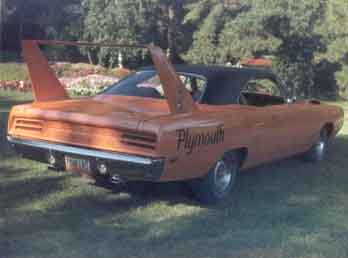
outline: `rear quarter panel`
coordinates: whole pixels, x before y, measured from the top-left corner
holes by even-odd
[[[160,130],[156,133],[159,135],[157,150],[158,154],[166,158],[166,162],[164,174],[161,178],[162,181],[183,180],[204,176],[216,161],[220,159],[226,151],[243,147],[241,144],[247,142],[246,135],[248,134],[245,130],[244,118],[233,113],[227,109],[216,108],[212,110],[205,110],[193,113],[163,117],[160,119],[145,121],[141,128],[142,130],[149,131]]]

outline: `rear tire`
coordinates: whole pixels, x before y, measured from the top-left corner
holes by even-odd
[[[128,193],[133,196],[143,196],[147,194],[149,192],[150,188],[150,184],[149,182],[141,181],[128,181],[130,182],[126,182],[127,190]]]
[[[201,202],[207,204],[214,204],[224,199],[228,196],[232,189],[236,180],[240,165],[240,159],[238,153],[230,153],[229,155],[225,156],[214,164],[205,177],[193,180],[193,181],[189,183],[195,197]]]
[[[328,145],[329,135],[328,130],[325,128],[324,128],[320,131],[320,135],[318,139],[313,145],[310,150],[306,152],[304,156],[307,161],[316,162],[324,160],[327,154],[328,149]]]

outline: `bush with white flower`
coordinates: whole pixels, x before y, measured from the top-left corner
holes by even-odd
[[[66,77],[60,78],[61,83],[63,84],[71,95],[80,96],[90,96],[95,95],[106,89],[109,86],[115,83],[119,80],[118,78],[104,75],[93,74],[82,77],[72,78]]]

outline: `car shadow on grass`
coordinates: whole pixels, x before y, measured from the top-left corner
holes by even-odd
[[[300,186],[306,186],[310,187],[315,184],[322,182],[328,184],[337,177],[341,176],[346,177],[345,167],[348,167],[348,136],[344,135],[339,135],[330,146],[328,157],[323,161],[315,163],[306,161],[300,156],[278,161],[243,171],[240,174],[236,185],[231,197],[220,205],[211,206],[208,208],[219,208],[230,205],[230,201],[234,199],[233,195],[237,197],[246,189],[258,188],[263,186],[263,190],[271,190],[281,188],[281,189],[288,188],[289,191],[302,179]],[[190,205],[201,205],[197,202],[192,200],[193,196],[188,187],[184,182],[173,182],[169,183],[152,183],[147,186],[147,190],[143,196],[139,195],[134,195],[135,198],[145,199],[149,202],[164,201],[169,205],[175,205],[180,203],[184,203]],[[126,191],[124,187],[120,186],[111,189],[115,194],[122,193]],[[302,188],[306,191],[308,189]],[[251,191],[249,194],[253,194]]]
[[[327,160],[316,164],[308,163],[295,159],[282,161],[243,172],[230,198],[217,206],[201,207],[181,192],[179,184],[168,184],[154,185],[151,193],[143,198],[134,198],[122,192],[118,194],[83,183],[80,178],[68,177],[31,179],[29,184],[16,180],[7,185],[5,190],[11,203],[8,213],[5,217],[6,223],[0,224],[4,238],[0,237],[0,254],[10,257],[194,257],[279,257],[308,256],[341,257],[347,255],[348,224],[346,217],[348,206],[346,201],[348,178],[346,170],[348,163],[348,136],[339,136],[332,147]],[[42,209],[25,203],[40,203],[45,198],[55,203]],[[39,185],[46,189],[41,192],[29,191]],[[22,193],[17,196],[16,189],[22,189]],[[26,188],[28,195],[23,195]]]

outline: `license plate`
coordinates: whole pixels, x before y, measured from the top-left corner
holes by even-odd
[[[80,173],[86,174],[85,173],[89,174],[91,170],[90,168],[90,164],[89,160],[78,158],[67,156],[65,156],[65,160],[66,170],[68,171]]]

